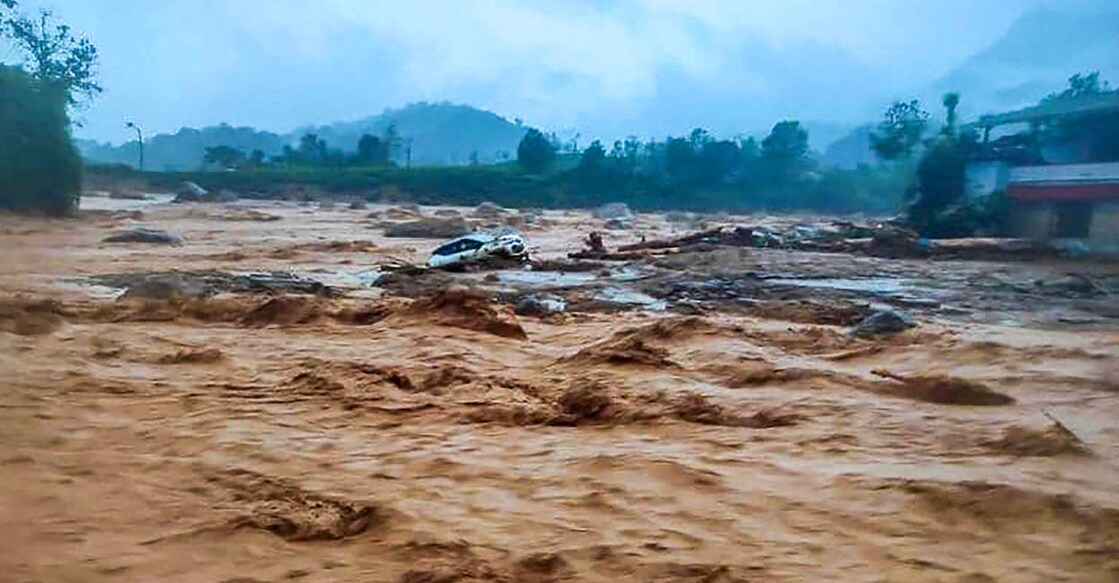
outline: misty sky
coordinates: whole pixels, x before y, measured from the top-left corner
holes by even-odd
[[[724,135],[763,130],[780,118],[854,123],[876,118],[884,102],[918,92],[999,37],[1023,12],[1044,4],[1044,0],[630,0],[596,2],[586,0],[23,0],[24,9],[48,5],[101,49],[100,79],[106,91],[81,117],[79,136],[119,142],[129,138],[123,122],[132,118],[152,133],[225,122],[284,132],[301,125],[355,119],[419,100],[468,103],[551,130],[578,128],[585,136],[662,135],[702,125]]]

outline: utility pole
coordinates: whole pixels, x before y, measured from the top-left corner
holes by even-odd
[[[138,170],[143,172],[144,162],[144,143],[142,131],[140,127],[129,120],[125,126],[136,131],[139,147],[139,157]]]

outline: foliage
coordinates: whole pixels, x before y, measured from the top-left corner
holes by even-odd
[[[870,137],[872,148],[881,160],[890,161],[911,156],[916,148],[920,144],[928,124],[929,113],[922,109],[918,99],[907,102],[897,101],[885,112],[884,117]],[[955,105],[951,110],[954,116]],[[955,102],[958,104],[958,94]]]
[[[527,131],[518,146],[517,153],[517,161],[527,172],[539,173],[545,170],[555,161],[556,149],[552,142],[541,132],[534,128]]]
[[[357,152],[353,159],[353,164],[361,166],[386,166],[390,164],[391,143],[376,136],[365,134],[359,139]]]
[[[70,214],[76,209],[81,183],[81,161],[71,143],[67,113],[68,93],[58,85],[35,78],[21,69],[0,65],[0,208],[22,212],[36,211],[55,216]]]
[[[69,26],[55,21],[52,11],[43,9],[36,18],[20,15],[7,16],[2,23],[7,35],[25,55],[29,72],[41,82],[59,85],[67,94],[70,104],[76,104],[83,99],[90,100],[103,90],[94,78],[98,55],[96,47],[87,39],[74,36]]]
[[[791,210],[806,209],[839,213],[863,211],[882,213],[897,211],[912,168],[904,164],[853,169],[817,169],[808,155],[806,131],[795,121],[778,123],[767,139],[722,140],[699,128],[683,137],[643,142],[635,138],[617,141],[608,148],[600,141],[594,141],[578,155],[562,155],[541,171],[529,171],[520,164],[404,168],[363,164],[350,160],[342,164],[297,163],[298,150],[290,147],[288,154],[258,167],[247,165],[235,172],[173,173],[150,173],[142,175],[158,187],[169,188],[189,179],[211,189],[227,189],[266,196],[288,196],[293,184],[312,186],[321,191],[376,200],[382,196],[424,203],[475,205],[488,200],[505,206],[570,208],[596,206],[608,202],[625,202],[635,209],[714,211]],[[321,137],[307,138],[301,151],[322,152]],[[551,146],[546,135],[537,136]]]
[[[1060,92],[1051,93],[1042,100],[1042,103],[1055,100],[1074,99],[1086,96],[1096,95],[1110,90],[1110,84],[1106,81],[1101,81],[1099,71],[1093,71],[1085,73],[1077,73],[1071,76],[1068,80],[1068,87]]]
[[[243,165],[246,161],[246,156],[244,151],[228,146],[218,146],[214,147],[207,147],[203,159],[206,164],[210,164],[222,169],[235,169]]]

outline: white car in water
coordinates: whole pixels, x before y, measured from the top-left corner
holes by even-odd
[[[523,236],[515,230],[497,233],[479,232],[457,238],[442,245],[433,251],[427,263],[428,267],[439,268],[463,264],[490,257],[504,257],[517,258],[526,256],[527,249]]]

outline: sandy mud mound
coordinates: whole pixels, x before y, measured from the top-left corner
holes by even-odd
[[[1034,428],[1016,425],[1006,429],[1000,438],[986,442],[985,445],[994,451],[1018,457],[1051,457],[1068,455],[1073,456],[1088,455],[1089,451],[1083,442],[1074,434],[1061,424],[1053,423],[1044,429]]]
[[[937,404],[981,406],[1001,406],[1016,403],[1012,397],[995,391],[976,381],[943,375],[925,375],[903,376],[881,370],[874,370],[874,374],[893,381],[881,389],[884,393],[900,397]]]
[[[312,493],[290,483],[243,470],[229,470],[213,476],[209,480],[229,490],[236,505],[244,509],[244,514],[230,521],[229,526],[235,528],[254,528],[270,532],[288,541],[337,540],[355,536],[385,523],[387,516],[385,509],[375,504],[356,503]]]
[[[450,289],[441,292],[434,296],[416,301],[396,315],[401,318],[426,321],[440,325],[481,332],[507,338],[522,340],[527,339],[527,334],[514,315],[495,306],[486,294],[466,289]]]
[[[41,300],[22,298],[0,299],[0,331],[12,333],[23,336],[33,336],[49,334],[55,331],[63,324],[65,316],[69,315],[61,303],[54,300]]]

